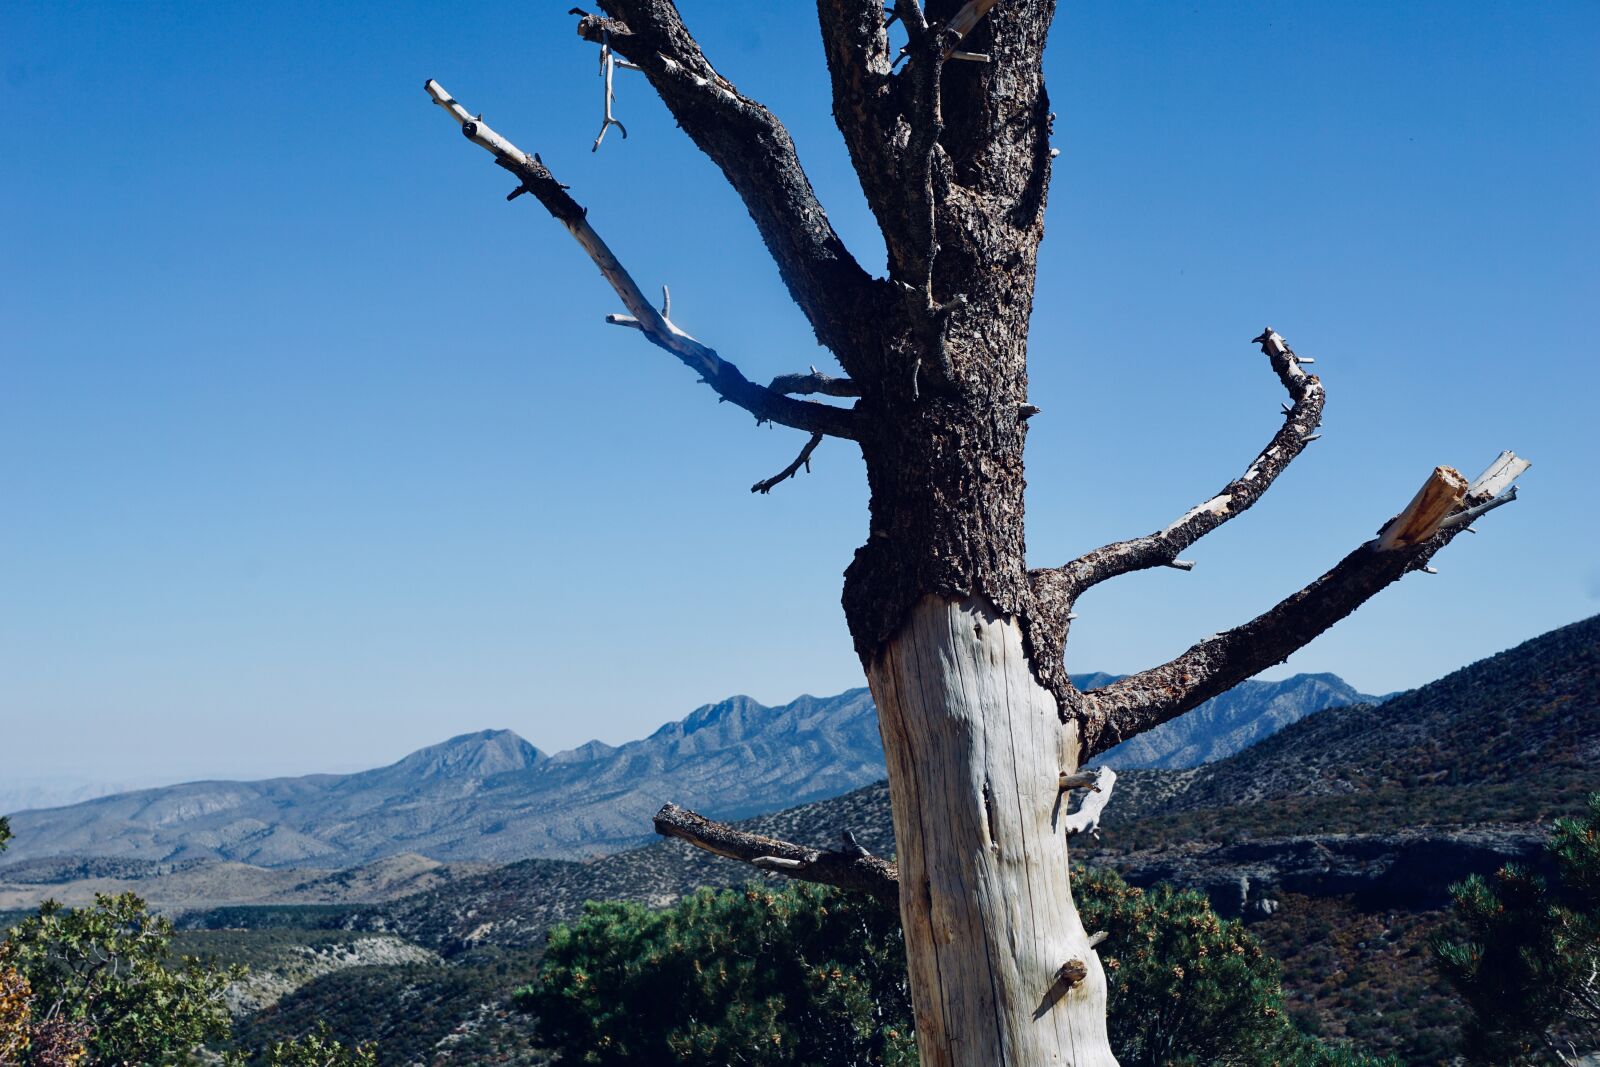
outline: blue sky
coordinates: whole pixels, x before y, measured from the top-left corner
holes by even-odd
[[[595,48],[576,39],[564,4],[55,4],[0,7],[0,64],[9,100],[0,128],[0,374],[0,741],[6,776],[147,781],[364,767],[468,729],[509,726],[546,749],[631,738],[734,691],[772,702],[861,684],[838,602],[841,572],[866,531],[862,465],[841,442],[823,444],[812,473],[759,498],[747,486],[788,462],[801,435],[754,426],[636,334],[602,324],[617,302],[567,235],[456,132],[420,89],[429,76],[557,171],[644,286],[672,285],[675,319],[758,378],[828,362],[786,296],[742,207],[634,74],[620,75],[618,110],[631,136],[588,151],[600,118]],[[1330,396],[1324,434],[1258,507],[1189,551],[1199,568],[1131,576],[1084,599],[1068,660],[1073,669],[1136,670],[1271,605],[1368,537],[1441,462],[1474,474],[1504,447],[1535,460],[1521,499],[1353,617],[1278,670],[1334,670],[1370,692],[1403,688],[1600,609],[1594,413],[1600,7],[1592,3],[1102,3],[1064,5],[1047,60],[1059,147],[1032,341],[1029,549],[1040,566],[1165,524],[1241,471],[1276,427],[1281,390],[1249,339],[1270,322],[1322,371]],[[834,128],[811,5],[685,3],[682,10],[720,70],[787,120],[830,215],[862,261],[879,270],[884,256]]]

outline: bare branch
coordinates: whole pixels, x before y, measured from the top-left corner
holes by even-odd
[[[783,124],[764,106],[744,96],[713,68],[669,0],[603,0],[601,5],[613,18],[583,14],[577,26],[581,37],[608,46],[643,71],[680,126],[720,168],[744,202],[795,300],[809,319],[820,341],[843,358],[852,354],[849,338],[874,290],[872,280],[852,256],[831,225],[799,161],[793,141]]]
[[[744,831],[706,819],[702,816],[669,803],[663,806],[654,818],[655,831],[662,836],[679,838],[700,849],[797,879],[870,894],[891,905],[898,900],[897,869],[893,863],[855,851],[847,852],[811,848]]]
[[[806,374],[792,374],[777,376],[768,387],[775,392],[794,395],[822,394],[840,397],[859,397],[861,393],[860,387],[851,379],[830,376],[820,372],[813,365]]]
[[[1300,368],[1302,361],[1277,332],[1268,327],[1256,340],[1293,402],[1286,410],[1282,426],[1242,475],[1226,485],[1219,493],[1185,513],[1164,529],[1136,539],[1114,543],[1092,551],[1061,568],[1063,581],[1058,583],[1069,602],[1090,587],[1126,573],[1158,566],[1189,570],[1194,563],[1178,559],[1178,554],[1205,535],[1254,505],[1283,470],[1317,435],[1313,432],[1321,421],[1326,395],[1319,379]]]
[[[424,87],[437,105],[453,116],[468,139],[490,151],[497,164],[517,177],[520,184],[510,198],[529,192],[571,233],[604,275],[630,314],[609,316],[607,321],[639,329],[649,340],[668,351],[700,375],[723,399],[737,404],[761,420],[840,437],[855,438],[854,411],[813,402],[795,400],[749,381],[737,367],[685,332],[651,305],[631,276],[587,220],[587,212],[567,192],[538,157],[523,152],[454,100],[437,82],[429,80]]]
[[[801,450],[796,459],[776,475],[755,484],[751,489],[752,493],[768,494],[775,486],[792,477],[803,467],[810,473],[810,457],[824,436],[819,432],[813,434]]]
[[[968,0],[958,12],[947,21],[945,27],[954,39],[952,43],[960,41],[971,31],[989,10],[995,6],[998,0]]]
[[[1469,494],[1455,497],[1453,487],[1466,481],[1447,467],[1435,470],[1415,500],[1375,538],[1362,545],[1315,581],[1251,621],[1201,641],[1170,662],[1081,694],[1081,728],[1086,759],[1195,707],[1292,654],[1358,608],[1379,591],[1412,570],[1430,570],[1428,560],[1467,526],[1439,514],[1435,499],[1444,490],[1455,501],[1456,515],[1482,514],[1489,502]],[[1515,498],[1505,479],[1491,477],[1492,469],[1474,483],[1489,488],[1508,486],[1495,500],[1503,503]],[[1424,532],[1427,539],[1412,543],[1408,537]]]
[[[818,17],[833,89],[833,112],[871,206],[888,234],[893,217],[885,214],[885,205],[895,197],[893,176],[898,170],[894,132],[898,112],[892,97],[891,55],[883,0],[818,0]]]

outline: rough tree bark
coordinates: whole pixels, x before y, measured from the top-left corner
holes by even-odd
[[[1291,654],[1401,575],[1417,569],[1476,517],[1515,497],[1511,482],[1528,464],[1506,453],[1474,484],[1440,467],[1404,511],[1325,574],[1256,619],[1202,641],[1173,661],[1084,693],[1071,686],[1061,660],[1077,597],[1101,581],[1150,566],[1191,567],[1178,553],[1252,505],[1315,436],[1326,397],[1321,382],[1271,327],[1255,339],[1289,397],[1282,425],[1241,476],[1159,532],[1101,548],[1061,567],[1030,570],[1024,557],[1023,454],[1029,416],[1026,361],[1037,252],[1054,154],[1041,60],[1054,8],[1050,0],[901,0],[890,14],[880,0],[817,0],[838,125],[889,252],[888,277],[875,279],[859,266],[830,225],[781,122],[716,71],[669,0],[600,0],[600,16],[574,9],[580,36],[601,46],[606,98],[601,136],[614,123],[609,90],[617,63],[641,71],[682,127],[738,191],[795,301],[848,377],[802,371],[761,386],[671,321],[670,303],[656,309],[539,156],[526,154],[430,81],[427,92],[518,182],[510,198],[529,193],[572,233],[620,298],[627,313],[609,316],[681,359],[720,395],[758,418],[810,432],[794,464],[752,488],[767,493],[808,463],[824,436],[856,441],[864,457],[871,491],[870,535],[846,571],[843,600],[848,624],[878,707],[893,806],[899,867],[852,850],[818,850],[743,834],[667,805],[656,828],[769,871],[897,897],[904,924],[921,1062],[925,1065],[1114,1065],[1106,1036],[1104,972],[1073,905],[1068,874],[1068,833],[1095,818],[1067,819],[1067,787],[1101,781],[1078,770],[1098,752],[1184,712]]]

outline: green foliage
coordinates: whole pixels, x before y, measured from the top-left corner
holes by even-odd
[[[1287,1029],[1277,965],[1239,923],[1219,919],[1202,893],[1161,885],[1148,892],[1130,886],[1110,870],[1080,871],[1073,886],[1085,927],[1109,934],[1101,953],[1108,980],[1113,1048],[1124,1067],[1171,1064],[1264,1064]]]
[[[726,1064],[912,1064],[915,1058],[898,921],[891,908],[798,882],[775,890],[754,884],[744,891],[698,891],[670,910],[655,913],[633,903],[590,903],[577,923],[552,931],[539,981],[515,992],[517,1005],[540,1016],[540,1037],[568,1061],[595,1065],[686,1064],[720,1067]]]
[[[1278,965],[1239,922],[1219,919],[1202,892],[1159,885],[1148,891],[1131,886],[1110,869],[1077,869],[1073,880],[1074,893],[1085,927],[1108,935],[1100,951],[1108,982],[1108,1017],[1111,1045],[1123,1067],[1199,1067],[1203,1065],[1239,1065],[1243,1067],[1360,1067],[1382,1063],[1352,1050],[1319,1042],[1297,1031],[1285,1013]]]
[[[916,1058],[898,917],[892,907],[818,886],[794,882],[777,890],[755,884],[743,891],[700,891],[669,911],[652,912],[636,904],[590,904],[577,924],[553,930],[539,981],[515,992],[517,1006],[540,1016],[540,1037],[566,1061],[590,1064],[915,1064]],[[1087,928],[1109,934],[1101,950],[1109,980],[1111,1044],[1124,1067],[1173,1067],[1216,1064],[1255,1067],[1370,1067],[1380,1062],[1306,1038],[1293,1028],[1284,1012],[1276,965],[1239,923],[1219,920],[1201,894],[1162,887],[1148,893],[1129,886],[1110,871],[1078,872],[1074,888]]]
[[[1600,1044],[1600,913],[1600,793],[1591,795],[1585,817],[1558,820],[1546,850],[1557,872],[1555,885],[1517,865],[1507,865],[1489,880],[1476,875],[1452,887],[1455,912],[1465,940],[1438,939],[1434,946],[1438,967],[1474,1012],[1464,1034],[1463,1051],[1474,1060],[1499,1064],[1565,1063],[1576,1050]]]
[[[4,816],[0,816],[0,852],[4,852],[12,835],[9,825],[8,819]]]
[[[235,1052],[222,1058],[224,1067],[327,1067],[378,1067],[378,1058],[375,1044],[367,1043],[347,1046],[332,1038],[327,1024],[319,1024],[313,1032],[299,1037],[275,1043],[263,1053],[251,1059]]]
[[[28,985],[29,1008],[35,1027],[26,1063],[76,1062],[85,1052],[91,1063],[156,1065],[182,1063],[201,1042],[227,1035],[230,1020],[221,996],[228,983],[242,975],[242,970],[217,968],[192,958],[171,958],[171,923],[148,912],[143,901],[131,894],[99,896],[93,908],[66,909],[51,901],[9,931],[8,939],[0,945],[0,972],[15,971]],[[65,1052],[47,1054],[48,1041],[59,1039]],[[39,1033],[39,1021],[49,1021],[49,1029]]]

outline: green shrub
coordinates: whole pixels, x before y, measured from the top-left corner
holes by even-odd
[[[11,929],[0,947],[0,972],[13,971],[27,983],[32,1030],[28,1054],[35,1063],[59,1062],[156,1065],[181,1063],[205,1040],[227,1036],[230,1020],[221,994],[243,971],[215,967],[192,958],[171,958],[171,923],[150,913],[138,896],[97,896],[95,907],[67,909],[51,901]]]
[[[912,1064],[915,1060],[897,919],[891,910],[872,901],[801,883],[776,889],[754,885],[741,892],[700,890],[669,911],[653,912],[632,903],[590,903],[577,923],[552,931],[539,981],[514,993],[517,1006],[539,1015],[541,1040],[578,1064],[689,1064],[719,1067],[732,1062],[756,1064]]]

